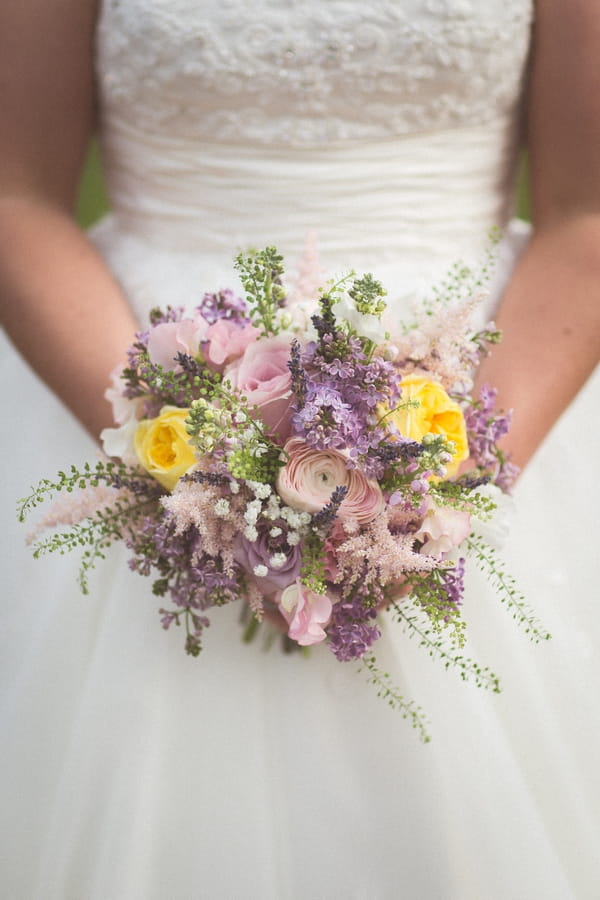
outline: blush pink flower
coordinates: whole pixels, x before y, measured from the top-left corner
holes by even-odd
[[[357,469],[348,469],[346,457],[334,449],[318,451],[310,447],[298,436],[286,441],[284,452],[289,456],[286,465],[279,470],[276,482],[276,489],[285,503],[296,509],[312,513],[318,512],[328,503],[335,487],[346,486],[347,492],[338,512],[339,519],[351,519],[362,525],[368,523],[383,510],[384,502],[382,493],[376,481],[368,479]]]
[[[269,434],[277,434],[282,441],[290,434],[291,375],[288,366],[290,354],[290,340],[283,337],[277,336],[249,343],[242,357],[226,368],[224,376],[236,389],[247,397],[250,406],[256,406]]]
[[[229,320],[219,319],[210,325],[206,333],[207,344],[203,349],[204,356],[213,369],[220,371],[229,363],[242,355],[248,346],[256,340],[259,334],[259,330],[250,325],[243,327]]]
[[[171,322],[161,323],[152,328],[150,332],[147,347],[151,362],[169,370],[174,370],[178,367],[175,358],[178,352],[184,353],[195,358],[199,353],[200,345],[205,339],[210,324],[199,314],[193,319],[184,319],[178,322]]]
[[[327,636],[324,628],[330,621],[332,609],[332,601],[325,595],[320,595],[308,589],[298,580],[290,585],[277,595],[276,601],[280,611],[289,626],[288,636],[302,646],[306,646],[322,642]]]
[[[414,537],[425,542],[421,552],[436,557],[440,557],[457,547],[471,532],[471,518],[469,513],[449,507],[439,507],[429,500],[428,509],[419,530]]]

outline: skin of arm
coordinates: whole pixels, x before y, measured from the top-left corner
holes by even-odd
[[[93,37],[97,10],[95,0],[8,0],[0,5],[0,278],[1,321],[9,336],[44,381],[56,392],[95,438],[103,426],[112,424],[109,405],[103,398],[110,371],[123,359],[124,349],[131,341],[136,324],[120,290],[100,257],[75,223],[72,216],[81,169],[94,121]]]
[[[530,157],[533,234],[504,295],[497,319],[504,340],[482,364],[477,381],[497,386],[499,407],[513,410],[513,426],[502,444],[519,466],[524,466],[597,364],[600,351],[600,5],[586,0],[538,0],[527,102],[527,139]]]

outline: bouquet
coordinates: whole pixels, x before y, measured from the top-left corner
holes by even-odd
[[[483,685],[499,690],[496,675],[463,657],[465,623],[460,606],[467,556],[488,572],[502,598],[536,639],[544,637],[477,524],[489,519],[517,472],[496,443],[509,427],[509,417],[494,410],[495,392],[486,387],[474,398],[472,375],[483,353],[500,337],[492,326],[475,333],[469,323],[480,298],[467,273],[458,267],[413,320],[400,325],[387,318],[384,287],[371,275],[349,275],[320,288],[305,272],[294,295],[285,294],[283,259],[273,247],[236,257],[244,298],[227,289],[205,295],[189,316],[181,308],[152,309],[147,330],[138,333],[107,395],[114,407],[115,427],[102,432],[106,458],[43,482],[21,503],[20,518],[50,494],[68,491],[68,502],[57,500],[38,530],[68,524],[38,541],[34,554],[84,547],[79,582],[87,592],[89,570],[114,541],[129,548],[131,569],[152,578],[163,627],[184,626],[186,653],[198,655],[212,608],[237,601],[245,606],[248,634],[265,618],[279,621],[289,643],[303,648],[323,642],[339,661],[361,660],[383,696],[422,729],[419,709],[401,696],[378,668],[373,648],[380,637],[384,609],[432,654]]]

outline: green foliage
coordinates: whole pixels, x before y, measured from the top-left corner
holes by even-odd
[[[380,317],[386,309],[386,303],[384,299],[387,293],[379,281],[375,280],[371,274],[367,273],[360,278],[356,278],[348,292],[348,294],[353,301],[356,308],[361,314]]]
[[[406,700],[396,687],[392,684],[389,674],[380,670],[375,655],[367,654],[361,658],[361,668],[365,668],[369,674],[368,681],[376,687],[377,696],[385,700],[389,706],[399,712],[404,719],[409,719],[413,727],[418,731],[420,739],[423,743],[428,743],[431,739],[427,731],[425,716],[421,707],[413,701]]]
[[[319,594],[325,594],[327,590],[325,582],[325,561],[324,540],[314,531],[309,531],[302,546],[302,565],[300,578],[302,583],[310,590]]]
[[[476,686],[489,689],[497,693],[501,691],[498,677],[487,667],[483,667],[479,663],[464,656],[461,651],[462,647],[454,638],[452,634],[440,636],[432,625],[425,611],[411,612],[406,612],[400,603],[394,603],[391,608],[395,620],[401,624],[410,637],[418,641],[420,647],[424,648],[432,659],[439,660],[445,669],[456,668],[464,681],[470,680],[474,682]]]
[[[284,270],[283,258],[273,246],[261,250],[238,254],[235,260],[235,265],[246,292],[246,298],[250,307],[252,323],[261,330],[261,336],[267,337],[278,333],[277,314],[285,299],[285,293],[281,281]]]
[[[434,632],[440,634],[444,631],[450,632],[452,641],[460,648],[464,646],[466,638],[465,633],[466,623],[462,617],[460,608],[457,604],[449,602],[445,589],[441,571],[435,569],[424,574],[415,573],[410,575],[410,596],[426,613]]]
[[[112,506],[99,510],[92,516],[70,526],[68,531],[55,533],[35,544],[34,549],[34,559],[51,552],[58,552],[62,554],[84,547],[78,575],[78,583],[83,594],[89,594],[88,575],[99,560],[105,558],[105,551],[116,541],[122,539],[124,532],[134,527],[136,522],[148,509],[148,498],[141,499],[133,495],[129,500],[117,498]]]
[[[199,364],[190,357],[185,357],[187,368],[182,371],[176,371],[151,362],[147,349],[139,346],[138,366],[125,368],[121,376],[130,391],[139,396],[150,396],[160,400],[163,405],[170,405],[182,408],[189,407],[195,398],[202,397],[213,400],[217,396],[222,378],[220,374],[211,371],[203,365]]]
[[[543,629],[535,616],[526,604],[524,597],[517,587],[514,578],[507,573],[505,566],[499,559],[494,549],[488,545],[483,539],[475,535],[471,535],[466,541],[466,545],[469,555],[474,558],[479,569],[485,574],[497,593],[500,599],[510,611],[512,616],[535,643],[552,638],[550,633]]]
[[[77,489],[82,489],[88,486],[96,487],[101,483],[114,487],[122,479],[133,479],[147,482],[149,486],[156,486],[156,482],[148,475],[121,463],[98,461],[93,468],[88,462],[81,468],[72,465],[68,474],[62,471],[58,473],[57,480],[42,479],[28,496],[19,500],[17,505],[19,521],[23,522],[28,514],[43,502],[51,498],[55,493],[63,491],[70,493]]]

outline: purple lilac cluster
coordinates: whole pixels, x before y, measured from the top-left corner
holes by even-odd
[[[308,345],[300,361],[297,353],[289,360],[296,400],[292,420],[293,431],[315,450],[352,448],[352,457],[363,461],[366,475],[376,474],[369,470],[369,455],[376,451],[387,436],[384,430],[375,427],[377,404],[395,402],[399,396],[398,373],[393,363],[378,356],[369,358],[360,339],[337,330],[323,334],[319,341]]]
[[[169,517],[149,515],[141,520],[125,540],[126,545],[134,554],[129,561],[129,568],[141,575],[149,576],[154,568],[159,575],[153,586],[154,593],[160,596],[167,595],[178,610],[160,610],[162,626],[166,629],[174,622],[180,623],[180,618],[184,616],[187,633],[186,651],[192,655],[200,653],[203,630],[209,625],[209,619],[201,613],[208,609],[238,599],[240,595],[239,576],[223,573],[221,559],[202,552],[201,539],[196,529],[190,527],[182,534],[176,533],[176,523]]]
[[[238,296],[230,289],[225,289],[220,291],[211,293],[205,293],[197,309],[202,316],[209,324],[213,324],[220,319],[227,319],[246,326],[250,321],[248,304],[245,299]]]
[[[441,576],[441,591],[445,596],[447,605],[454,608],[461,605],[464,593],[465,559],[461,557],[453,567],[443,570]]]
[[[372,591],[368,591],[357,586],[350,596],[341,599],[333,605],[330,625],[327,630],[329,647],[339,661],[343,662],[355,660],[361,658],[366,652],[380,637],[381,633],[376,621],[378,613],[376,603],[373,602]],[[380,600],[384,601],[383,592]]]
[[[518,468],[499,450],[497,443],[509,430],[511,419],[511,413],[495,413],[497,390],[488,386],[483,386],[480,391],[479,401],[467,406],[464,414],[468,437],[471,458],[476,465],[485,471],[489,471],[493,482],[504,491],[509,490],[519,472]]]

